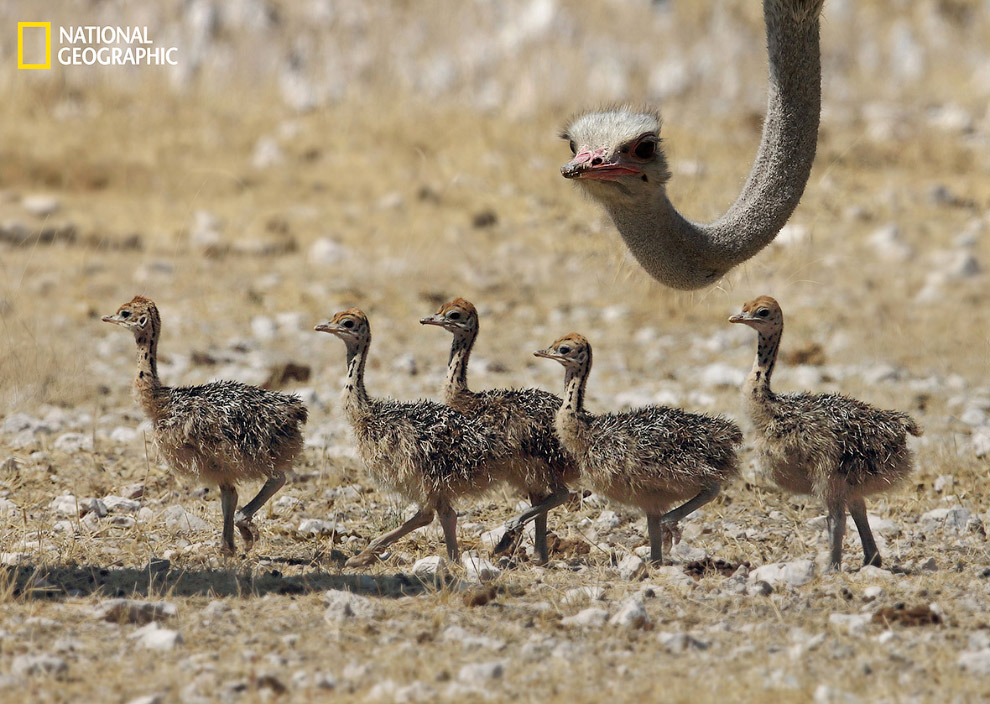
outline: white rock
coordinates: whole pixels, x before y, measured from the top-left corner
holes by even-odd
[[[20,655],[13,658],[10,667],[10,672],[15,676],[21,677],[37,675],[42,675],[59,678],[65,675],[69,668],[68,664],[64,659],[48,654],[40,654],[38,655]]]
[[[674,565],[668,565],[653,568],[652,573],[653,577],[664,577],[668,583],[677,584],[683,586],[693,587],[697,584],[695,580],[689,576],[685,574],[681,567]]]
[[[348,258],[348,252],[342,245],[330,238],[324,237],[314,241],[309,250],[308,257],[310,263],[316,265],[322,265],[337,264]]]
[[[135,631],[128,638],[136,641],[136,643],[142,647],[152,650],[163,651],[169,651],[178,645],[183,643],[183,638],[179,632],[173,630],[160,627],[157,622],[151,622]]]
[[[256,142],[252,158],[252,164],[255,169],[265,169],[280,164],[284,161],[284,155],[277,141],[270,137],[262,137]]]
[[[927,532],[937,528],[941,528],[958,532],[966,529],[971,513],[969,510],[961,506],[955,506],[948,508],[940,508],[929,511],[922,515],[920,519],[920,523],[922,530]]]
[[[491,661],[489,662],[469,663],[461,667],[458,674],[458,679],[463,682],[468,683],[482,682],[500,679],[504,675],[505,669],[505,661]]]
[[[47,195],[37,194],[25,196],[21,202],[22,208],[29,213],[37,217],[47,217],[52,215],[57,212],[60,206],[58,199],[53,196]]]
[[[689,546],[686,542],[682,541],[676,544],[671,551],[671,556],[678,559],[684,563],[706,560],[707,555],[706,550]]]
[[[750,582],[764,581],[773,587],[783,584],[794,587],[799,587],[811,581],[815,575],[815,566],[812,560],[799,560],[791,562],[783,562],[774,564],[764,565],[751,571],[749,577]]]
[[[900,229],[896,224],[889,224],[876,231],[868,237],[867,241],[881,258],[891,262],[905,262],[913,258],[913,249],[904,242]]]
[[[588,607],[569,617],[562,618],[561,623],[566,626],[585,627],[602,627],[608,622],[609,616],[608,611],[599,607]]]
[[[294,496],[288,495],[281,496],[272,503],[272,506],[280,512],[290,512],[302,504],[301,500]]]
[[[957,660],[958,665],[966,671],[981,675],[990,675],[990,648],[972,652],[965,652],[960,654]]]
[[[447,561],[441,556],[430,556],[417,560],[414,564],[411,573],[419,579],[428,580],[442,579],[448,574]]]
[[[198,210],[194,216],[194,220],[189,232],[190,244],[199,249],[207,249],[221,245],[221,239],[222,222],[218,217],[206,210]]]
[[[490,562],[475,552],[465,552],[461,558],[461,563],[465,569],[465,574],[467,579],[476,581],[485,582],[490,581],[496,578],[500,575],[501,571]]]
[[[859,635],[872,623],[872,615],[867,613],[865,614],[851,614],[833,613],[829,615],[829,623],[834,626],[845,629],[851,635]]]
[[[93,447],[93,439],[91,435],[82,433],[71,432],[60,435],[54,442],[54,449],[67,454],[71,454],[83,451],[92,451]]]
[[[122,622],[138,624],[143,624],[175,617],[178,611],[175,604],[165,601],[146,601],[122,598],[101,601],[93,610],[93,616],[98,619],[113,622]]]
[[[19,507],[15,503],[4,497],[0,497],[0,515],[19,512]]]
[[[209,524],[201,518],[189,512],[180,505],[174,505],[166,509],[163,514],[165,521],[166,529],[172,533],[192,533],[205,532],[211,530]]]
[[[119,444],[133,444],[139,437],[139,432],[134,428],[123,426],[117,426],[109,434],[109,440],[114,443]]]
[[[228,604],[222,600],[215,599],[210,601],[202,611],[202,615],[210,619],[215,618],[232,610],[229,604]]]
[[[643,577],[647,571],[647,567],[645,561],[635,554],[628,554],[617,564],[617,570],[621,579],[626,580],[634,580]]]
[[[327,607],[324,613],[324,620],[332,624],[336,624],[354,619],[359,620],[366,620],[376,618],[380,612],[380,607],[370,599],[344,590],[328,590],[324,595],[323,600]]]
[[[869,585],[863,591],[863,598],[870,600],[874,600],[880,598],[885,594],[885,590],[881,587],[877,585]]]
[[[609,624],[632,629],[645,628],[651,621],[645,609],[643,602],[636,598],[630,598],[623,602],[620,606],[618,611],[610,618]]]
[[[330,535],[336,531],[339,531],[339,526],[334,522],[312,518],[302,520],[296,530],[298,534],[305,536],[321,536]]]
[[[72,495],[66,494],[56,497],[49,503],[48,508],[54,512],[57,516],[76,517],[79,515],[79,508],[77,502],[76,497]]]
[[[250,322],[252,334],[255,338],[264,341],[274,340],[278,334],[278,327],[276,322],[273,318],[262,315],[255,315]]]
[[[594,521],[594,525],[600,530],[611,530],[621,525],[622,521],[614,510],[603,510]]]
[[[131,699],[126,704],[164,704],[165,700],[164,695],[157,693],[153,694],[145,695]]]
[[[990,456],[990,428],[985,428],[974,433],[970,441],[972,449],[976,457],[980,459]]]
[[[665,649],[670,652],[683,652],[687,650],[705,650],[709,648],[709,644],[694,637],[689,634],[674,632],[658,632],[656,638],[659,644]]]
[[[701,385],[708,388],[737,388],[742,385],[745,380],[747,372],[742,368],[724,363],[713,363],[702,368],[698,379]]]
[[[460,646],[462,652],[469,652],[478,648],[484,648],[494,650],[502,650],[507,646],[504,641],[483,635],[472,633],[461,627],[456,625],[452,625],[444,629],[440,635],[440,640],[444,642],[454,643]]]
[[[861,700],[855,695],[835,688],[825,684],[819,684],[816,688],[813,695],[813,700],[814,704],[857,704]]]
[[[142,507],[138,501],[120,496],[112,495],[108,495],[102,499],[102,502],[109,513],[126,512],[136,512]]]
[[[102,500],[97,498],[79,499],[79,510],[81,516],[86,516],[92,514],[100,518],[105,517],[108,512],[108,508]]]
[[[566,591],[562,599],[562,603],[566,605],[571,605],[589,601],[600,601],[604,599],[605,589],[599,586],[584,586],[570,589]]]

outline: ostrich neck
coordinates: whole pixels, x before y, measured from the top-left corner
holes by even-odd
[[[821,78],[818,17],[822,4],[817,0],[764,0],[769,60],[769,80],[767,112],[757,157],[740,195],[723,216],[708,224],[693,223],[680,215],[667,198],[663,184],[632,206],[618,201],[607,209],[635,258],[658,281],[674,288],[694,289],[713,284],[732,267],[752,257],[775,238],[797,206],[806,186],[815,156],[820,113]]]
[[[347,341],[347,374],[343,394],[344,407],[347,412],[364,410],[368,407],[369,402],[364,383],[364,377],[366,362],[371,340]]]
[[[133,384],[133,394],[138,404],[149,418],[157,418],[159,392],[162,387],[157,373],[157,348],[159,332],[155,330],[137,332],[135,339],[137,344],[136,363],[137,369]]]
[[[774,397],[770,387],[770,381],[775,365],[782,333],[782,328],[778,328],[770,333],[759,332],[757,351],[753,366],[746,383],[747,397],[753,402],[761,404]]]
[[[590,362],[580,367],[568,367],[565,376],[565,394],[556,416],[556,429],[563,446],[570,452],[580,455],[585,448],[585,433],[588,423],[584,409],[584,398],[587,379],[590,372]]]
[[[444,391],[445,401],[451,406],[458,397],[471,394],[467,384],[467,372],[470,355],[477,335],[476,331],[455,334],[451,347],[448,363],[447,374]]]

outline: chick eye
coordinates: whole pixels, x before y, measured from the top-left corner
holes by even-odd
[[[656,142],[651,140],[645,140],[636,145],[634,152],[635,156],[641,159],[650,159],[656,154]]]
[[[566,346],[562,346],[557,350],[562,354],[567,354],[571,351],[570,347]]]
[[[448,313],[448,319],[453,320],[459,320],[461,316],[459,312],[455,311]]]
[[[120,316],[125,319],[130,317],[131,313],[129,310],[123,310],[125,311],[121,311]]]
[[[349,329],[354,327],[354,321],[350,319],[346,319],[348,320],[343,321],[342,326],[345,328]]]
[[[574,140],[570,140],[569,143],[569,147],[572,153],[572,155],[576,155],[577,150],[576,148],[576,144]]]
[[[765,308],[761,308],[757,313],[758,316],[764,318],[768,317],[769,314],[769,310]]]

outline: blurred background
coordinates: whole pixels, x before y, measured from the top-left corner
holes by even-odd
[[[831,369],[807,379],[819,385],[891,370],[890,402],[911,405],[907,379],[984,388],[990,359],[986,307],[990,181],[990,5],[986,0],[827,0],[822,21],[823,111],[818,158],[802,204],[775,244],[710,290],[683,294],[658,287],[631,261],[607,217],[557,173],[569,152],[556,133],[572,113],[611,102],[653,103],[663,110],[665,146],[672,165],[671,199],[688,217],[715,218],[735,199],[756,153],[767,96],[765,33],[760,2],[506,0],[502,2],[362,2],[357,0],[102,2],[5,2],[0,8],[0,315],[0,397],[11,412],[51,404],[126,404],[131,341],[97,320],[139,291],[158,300],[164,316],[163,373],[172,382],[194,382],[225,375],[261,383],[286,360],[312,365],[312,401],[333,406],[341,351],[309,330],[336,310],[357,304],[367,310],[377,333],[372,372],[379,391],[402,397],[434,394],[443,368],[445,341],[421,330],[416,320],[456,294],[474,299],[483,315],[478,384],[560,384],[555,370],[531,362],[528,353],[571,329],[602,339],[601,374],[615,373],[610,392],[645,388],[635,399],[685,400],[698,387],[698,370],[716,363],[739,372],[713,380],[706,406],[735,410],[733,384],[749,365],[751,339],[723,322],[743,301],[762,292],[778,296],[789,315],[787,345],[819,347]],[[50,21],[58,25],[145,26],[156,47],[177,47],[177,66],[59,66],[37,71],[16,70],[16,22]]]

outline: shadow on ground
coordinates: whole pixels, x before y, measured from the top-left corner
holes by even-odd
[[[0,570],[0,578],[15,597],[50,600],[95,595],[106,597],[160,596],[181,597],[238,597],[261,596],[268,594],[297,595],[334,589],[345,590],[364,595],[395,598],[423,593],[430,588],[421,581],[407,574],[379,575],[330,573],[318,569],[307,573],[287,576],[274,569],[176,569],[167,564],[152,564],[142,569],[101,567],[97,565],[47,566],[21,565]]]

